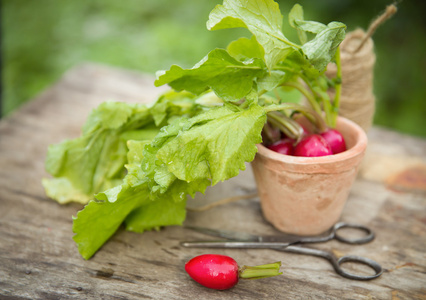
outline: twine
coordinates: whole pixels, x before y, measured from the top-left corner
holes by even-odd
[[[364,32],[361,28],[347,34],[345,39],[340,46],[341,55],[342,83],[339,114],[353,121],[362,127],[366,132],[372,126],[375,110],[375,97],[373,91],[374,67],[376,59],[374,51],[374,44],[371,37],[379,26],[396,13],[396,5],[391,5],[386,8],[386,11],[372,22],[367,32]],[[327,69],[326,74],[330,79],[336,76],[337,69],[335,64],[330,64]],[[334,92],[330,91],[330,97],[334,98]]]

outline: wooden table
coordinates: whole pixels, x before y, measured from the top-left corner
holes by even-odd
[[[142,234],[127,232],[121,229],[92,259],[86,261],[80,256],[72,239],[72,217],[83,206],[76,204],[62,206],[47,198],[41,185],[41,178],[49,175],[43,170],[47,145],[78,136],[89,111],[105,100],[137,102],[150,102],[165,89],[154,88],[152,77],[133,72],[98,65],[86,64],[70,70],[59,82],[10,116],[0,121],[0,298],[31,299],[268,299],[426,299],[426,141],[380,128],[372,128],[369,134],[369,147],[357,180],[354,185],[342,217],[344,221],[362,223],[372,228],[378,236],[372,243],[361,246],[350,246],[334,241],[314,247],[333,251],[336,255],[353,254],[368,257],[382,264],[385,270],[383,275],[376,280],[364,282],[348,280],[337,275],[327,261],[313,257],[284,253],[271,250],[200,250],[183,248],[178,243],[183,240],[200,239],[206,237],[177,226]],[[252,281],[243,281],[235,288],[222,292],[206,289],[192,281],[184,271],[184,263],[194,256],[208,252],[214,252],[232,256],[241,264],[261,264],[279,260],[283,262],[283,276]],[[245,231],[256,233],[274,233],[274,229],[262,218],[258,198],[242,200],[201,212],[188,212],[186,224]],[[256,189],[250,167],[237,177],[208,190],[206,195],[190,201],[189,205],[198,206],[232,196],[253,193]]]

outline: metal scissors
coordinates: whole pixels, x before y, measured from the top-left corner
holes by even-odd
[[[325,258],[331,263],[334,269],[339,275],[349,279],[358,280],[370,280],[379,277],[383,271],[381,265],[371,259],[359,256],[352,255],[348,255],[338,258],[331,252],[299,246],[297,245],[308,243],[322,243],[335,239],[341,242],[349,244],[364,244],[374,240],[374,234],[369,228],[362,225],[341,222],[334,225],[326,235],[318,236],[302,236],[292,235],[264,236],[259,236],[246,233],[240,233],[222,230],[216,230],[207,228],[186,226],[186,228],[209,235],[223,238],[228,240],[222,241],[190,241],[182,242],[181,245],[185,247],[200,248],[233,248],[256,249],[271,249],[279,251],[309,255]],[[376,273],[373,275],[359,275],[350,273],[344,270],[341,265],[346,262],[351,262],[365,265],[371,268]],[[365,236],[354,238],[347,238],[338,231],[344,228],[350,228],[363,232]]]

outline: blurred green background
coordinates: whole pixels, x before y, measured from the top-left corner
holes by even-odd
[[[69,1],[47,0],[3,0],[1,9],[2,35],[2,116],[8,114],[52,84],[67,70],[82,62],[91,61],[152,73],[161,69],[168,69],[172,63],[185,67],[191,67],[213,48],[224,47],[232,40],[242,35],[249,36],[247,31],[240,29],[209,32],[205,26],[209,12],[222,0],[128,0],[124,1],[110,0],[75,0]],[[374,88],[377,101],[375,124],[385,126],[409,134],[426,137],[426,18],[422,15],[426,10],[426,1],[405,0],[397,3],[399,11],[395,16],[377,30],[373,38],[377,57]],[[322,22],[339,21],[346,23],[349,31],[359,28],[367,29],[371,20],[381,13],[392,2],[383,0],[352,0],[292,1],[277,1],[284,16],[284,31],[288,33],[287,13],[295,3],[300,3],[305,9],[305,18]]]

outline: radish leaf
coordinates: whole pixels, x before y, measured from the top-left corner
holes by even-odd
[[[264,60],[269,70],[279,61],[283,59],[290,53],[299,47],[288,40],[284,35],[282,31],[282,25],[283,19],[277,3],[271,0],[258,1],[248,0],[233,1],[231,0],[224,0],[223,5],[217,5],[214,10],[210,13],[207,28],[210,30],[214,30],[240,27],[247,28],[255,37],[257,41],[264,49]]]
[[[244,97],[250,92],[253,87],[253,81],[256,77],[265,72],[262,61],[258,59],[242,62],[238,61],[222,49],[214,49],[210,53],[191,69],[183,69],[175,64],[168,71],[157,73],[157,79],[154,84],[157,86],[167,84],[176,90],[180,91],[184,89],[198,95],[210,89],[212,89],[218,96],[226,101],[237,101]]]
[[[232,56],[237,59],[241,61],[254,58],[263,59],[264,55],[264,51],[262,46],[256,40],[255,36],[253,36],[249,39],[244,37],[230,43],[227,47],[227,52]]]
[[[343,23],[337,22],[330,22],[326,28],[318,33],[314,39],[306,43],[302,47],[303,51],[310,61],[318,70],[323,71],[327,66],[334,56],[337,49],[340,44],[343,40],[345,36],[345,31],[346,27]]]
[[[74,201],[86,204],[98,192],[110,188],[119,184],[124,176],[127,150],[126,141],[122,136],[123,132],[141,129],[138,136],[143,137],[143,128],[152,123],[148,109],[145,105],[105,102],[91,113],[84,127],[82,136],[73,140],[67,140],[59,144],[50,146],[45,164],[47,171],[55,177],[51,179],[44,178],[42,182],[48,196],[62,203]]]
[[[320,71],[323,71],[334,56],[338,46],[343,40],[345,36],[346,25],[339,22],[332,22],[327,25],[313,21],[304,21],[303,9],[299,4],[295,4],[289,15],[289,22],[291,26],[297,30],[300,39],[303,45],[302,50],[312,65]],[[306,32],[312,33],[317,36],[308,42]]]
[[[212,179],[212,185],[238,175],[239,171],[245,169],[245,162],[252,161],[257,150],[255,144],[261,142],[261,131],[266,120],[265,112],[260,106],[252,105],[249,109],[238,112],[234,112],[225,107],[214,109],[193,118],[178,135],[163,146],[157,151],[157,156],[177,178],[186,181],[191,181],[203,179]]]
[[[134,210],[129,214],[125,220],[126,230],[141,233],[147,230],[158,229],[163,226],[180,225],[184,222],[186,215],[186,198],[182,201],[176,202],[172,199],[168,197],[164,197],[162,200],[153,201]]]

